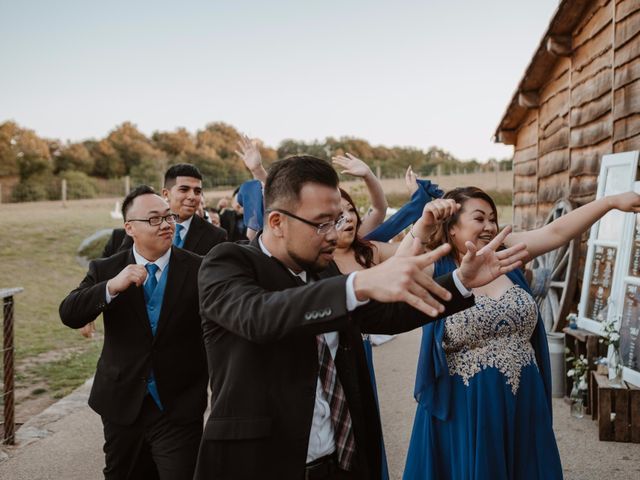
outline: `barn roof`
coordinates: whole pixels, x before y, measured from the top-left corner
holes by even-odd
[[[515,131],[520,125],[526,115],[528,109],[535,105],[535,99],[539,90],[547,83],[549,73],[560,56],[571,54],[571,36],[573,31],[582,18],[586,8],[593,0],[561,0],[548,27],[506,109],[494,135],[494,141],[498,143],[513,144],[515,140]]]

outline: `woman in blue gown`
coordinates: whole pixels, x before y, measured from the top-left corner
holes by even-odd
[[[415,396],[418,404],[404,472],[404,480],[562,480],[562,468],[552,426],[552,417],[549,357],[544,327],[522,272],[515,270],[474,291],[476,306],[444,319],[424,326],[416,379]],[[498,233],[497,211],[493,200],[483,191],[472,186],[454,190],[425,207],[422,218],[414,225],[412,234],[423,239],[428,250],[448,241],[452,247],[451,255],[438,261],[430,273],[437,276],[455,269],[461,257],[471,248],[481,248]],[[506,247],[522,242],[526,244],[530,259],[556,248],[578,236],[612,208],[636,212],[640,207],[640,196],[634,193],[626,193],[597,200],[575,210],[541,229],[510,234],[505,241]]]

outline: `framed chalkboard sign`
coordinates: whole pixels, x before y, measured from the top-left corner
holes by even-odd
[[[591,227],[580,302],[578,323],[580,327],[600,334],[602,321],[619,314],[615,308],[615,298],[619,296],[620,278],[624,273],[623,268],[627,255],[622,251],[629,252],[625,232],[629,230],[630,217],[634,214],[628,214],[615,210],[608,213]],[[618,154],[607,155],[602,158],[596,198],[629,191],[634,188],[638,163],[638,152],[627,152]]]
[[[580,302],[578,326],[598,334],[602,334],[602,322],[607,320],[616,322],[621,336],[620,344],[625,380],[640,386],[640,214],[611,211],[591,228]],[[640,182],[636,182],[639,152],[628,152],[619,154],[603,156],[596,198],[632,190],[640,193]]]

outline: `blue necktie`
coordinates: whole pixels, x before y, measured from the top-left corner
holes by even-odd
[[[176,224],[173,241],[173,245],[180,248],[183,246],[184,242],[180,234],[184,226],[176,223]]]
[[[147,304],[152,296],[154,291],[158,284],[158,281],[156,277],[156,273],[159,268],[157,264],[151,263],[146,263],[145,267],[148,273],[148,278],[144,285],[145,301]]]
[[[147,263],[145,267],[148,273],[148,278],[144,285],[144,294],[148,309],[154,291],[158,285],[158,281],[156,277],[156,273],[159,269],[158,265],[151,263]],[[150,376],[147,380],[147,389],[152,398],[160,410],[164,410],[159,396],[157,384],[152,370]],[[152,321],[151,328],[155,336],[155,327]]]

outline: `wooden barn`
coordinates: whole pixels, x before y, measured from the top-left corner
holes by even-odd
[[[541,41],[501,120],[494,137],[496,142],[514,146],[513,169],[514,229],[527,229],[540,226],[551,219],[558,208],[556,202],[565,198],[566,208],[574,208],[593,200],[596,194],[602,155],[640,149],[640,0],[561,0]],[[557,294],[550,294],[549,309],[555,318],[553,328],[558,329],[569,308],[575,306],[577,280],[582,277],[586,253],[586,233],[581,246],[576,241],[573,250],[576,260],[567,265],[555,281],[559,286]],[[547,270],[552,270],[561,264],[557,256],[548,260]],[[560,256],[570,256],[570,252],[561,252]]]
[[[567,197],[575,206],[594,200],[601,157],[605,154],[640,149],[640,0],[562,0],[507,108],[495,134],[496,142],[514,146],[513,166],[514,170],[514,227],[531,228],[542,223],[557,200]]]

